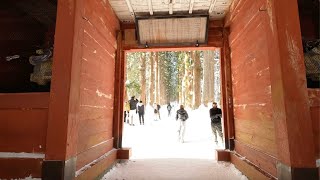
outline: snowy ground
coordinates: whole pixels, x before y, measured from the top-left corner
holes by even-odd
[[[171,117],[167,116],[166,106],[161,108],[161,121],[153,121],[153,117],[152,108],[147,108],[144,127],[140,125],[137,118],[135,122],[135,126],[130,126],[126,123],[124,127],[123,147],[131,147],[133,155],[130,161],[116,165],[112,170],[103,177],[103,180],[181,180],[205,180],[209,179],[226,180],[247,179],[234,166],[228,163],[218,163],[215,159],[215,149],[224,147],[223,146],[220,138],[218,147],[214,142],[210,124],[210,120],[208,117],[209,109],[202,106],[197,110],[191,111],[187,109],[190,117],[187,123],[185,138],[185,143],[178,143],[178,135],[177,131],[178,125],[174,118],[176,113],[173,113]]]

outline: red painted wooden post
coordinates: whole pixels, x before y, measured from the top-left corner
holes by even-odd
[[[43,167],[43,177],[52,176],[51,172],[56,170],[57,175],[55,177],[63,178],[74,177],[75,171],[70,170],[75,168],[75,162],[73,158],[77,152],[77,123],[76,116],[77,118],[79,95],[80,83],[81,53],[82,31],[81,17],[83,2],[82,0],[76,1],[59,0],[58,4],[55,37],[55,45],[53,69],[53,75],[51,87],[47,136],[47,144],[46,155]],[[68,171],[65,173],[62,171]]]
[[[113,126],[114,146],[114,148],[120,148],[121,146],[121,139],[120,134],[122,134],[120,127],[122,122],[121,115],[122,112],[123,114],[123,111],[121,111],[121,100],[122,102],[121,95],[121,87],[122,85],[120,81],[121,81],[121,77],[122,65],[121,61],[122,57],[121,50],[122,52],[122,33],[120,30],[117,35],[117,44],[118,44],[117,48],[119,48],[117,50],[115,62],[115,68],[114,97],[114,107]]]
[[[279,0],[277,1],[270,1],[267,8],[268,13],[265,17],[269,18],[270,26],[271,31],[268,32],[269,39],[268,43],[270,56],[269,60],[271,83],[273,111],[273,117],[275,128],[278,156],[280,162],[277,166],[279,179],[316,179],[318,175],[316,167],[316,161],[314,144],[313,140],[312,123],[310,116],[310,110],[308,100],[304,62],[298,12],[297,1],[285,0]]]
[[[223,90],[224,96],[223,94],[224,105],[223,109],[225,114],[224,117],[226,118],[225,121],[225,129],[227,129],[228,130],[224,133],[227,133],[226,137],[229,139],[225,141],[229,145],[228,149],[233,150],[234,148],[234,140],[235,136],[234,123],[234,117],[233,112],[234,114],[233,105],[232,87],[231,68],[231,63],[230,50],[228,37],[229,35],[229,29],[224,29],[223,32],[223,46],[221,49],[221,57],[223,58],[223,62],[221,62],[221,69],[223,74],[221,76],[221,80],[222,82],[221,87]]]
[[[228,104],[227,99],[226,80],[226,64],[225,53],[225,49],[223,46],[220,50],[220,72],[221,90],[221,106],[223,117],[224,137],[225,145],[225,149],[229,149],[230,148],[229,139],[229,135],[228,130],[229,132],[228,123],[228,115],[227,110]]]

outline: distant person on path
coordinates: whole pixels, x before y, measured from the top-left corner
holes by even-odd
[[[129,100],[130,112],[129,110],[130,121],[130,125],[133,126],[134,126],[134,121],[133,123],[135,115],[137,112],[137,101],[133,98],[135,98],[134,96]]]
[[[125,101],[125,105],[124,118],[124,122],[129,123],[129,116],[130,106],[128,100],[126,103]]]
[[[180,105],[180,109],[177,112],[176,116],[176,120],[180,121],[179,122],[179,128],[178,133],[179,131],[179,135],[178,137],[180,142],[182,143],[184,142],[184,138],[186,125],[186,121],[189,117],[187,111],[185,110],[183,105]]]
[[[214,135],[216,144],[218,145],[217,132],[217,130],[220,137],[222,140],[223,142],[222,126],[221,119],[222,113],[221,109],[217,107],[217,103],[215,102],[213,102],[212,106],[213,106],[210,110],[211,125],[212,131]]]
[[[157,108],[159,119],[160,120],[161,120],[160,111],[161,106],[158,104],[157,103]]]
[[[168,114],[168,118],[169,116],[170,118],[171,114],[172,107],[170,103],[169,102],[167,106]]]
[[[159,114],[158,107],[156,103],[153,104],[154,114],[154,121],[158,121],[159,119]]]
[[[144,116],[145,112],[144,105],[141,100],[137,105],[138,112],[139,116],[140,125],[144,125]]]

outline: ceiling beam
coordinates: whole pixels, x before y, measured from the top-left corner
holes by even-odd
[[[195,0],[190,0],[189,10],[189,14],[192,14],[194,3]]]
[[[152,0],[148,0],[148,4],[150,15],[153,15],[153,11]]]
[[[134,16],[134,11],[132,7],[131,2],[130,0],[125,0],[127,4],[128,8],[130,12],[130,14],[134,19],[135,14]]]
[[[212,13],[214,9],[215,5],[217,1],[218,0],[212,0],[209,8],[209,13]]]

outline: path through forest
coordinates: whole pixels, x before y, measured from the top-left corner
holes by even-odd
[[[185,143],[179,143],[177,139],[178,135],[177,130],[177,123],[174,118],[174,113],[169,118],[165,107],[161,107],[161,112],[162,120],[156,122],[152,120],[152,108],[148,109],[146,115],[146,122],[144,126],[140,125],[137,120],[134,126],[125,125],[123,143],[124,147],[132,147],[133,156],[130,161],[118,165],[111,170],[103,179],[114,180],[118,179],[133,180],[168,180],[175,179],[184,180],[198,179],[196,180],[217,179],[247,179],[234,166],[228,163],[218,163],[215,159],[215,148],[222,148],[221,139],[219,142],[219,147],[216,146],[213,140],[208,113],[209,109],[202,106],[197,110],[189,111],[189,121],[188,119],[185,139]]]

